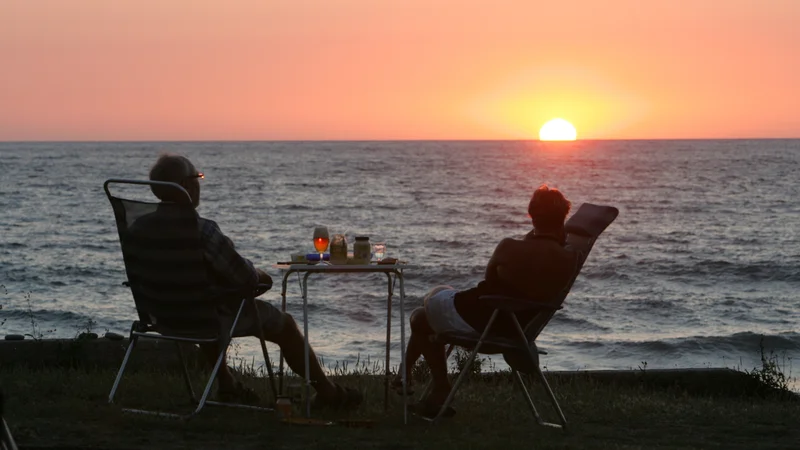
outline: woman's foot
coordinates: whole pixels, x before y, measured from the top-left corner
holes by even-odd
[[[432,420],[440,413],[443,403],[432,402],[427,399],[409,407],[412,412],[424,418]],[[452,407],[448,406],[440,416],[444,418],[449,418],[454,416],[457,412]]]
[[[348,388],[334,383],[335,391],[330,395],[324,397],[316,393],[312,399],[312,406],[317,407],[335,409],[354,409],[360,405],[363,400],[363,396],[361,392],[353,388]]]
[[[260,404],[260,399],[257,393],[252,389],[245,386],[239,380],[231,385],[224,388],[218,389],[218,397],[220,402],[225,403],[239,403],[254,406]]]
[[[395,376],[392,380],[390,384],[390,388],[395,391],[399,395],[403,396],[403,385],[401,376]],[[414,395],[414,385],[411,379],[407,377],[406,384],[406,395],[409,396]]]

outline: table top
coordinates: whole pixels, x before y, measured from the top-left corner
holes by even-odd
[[[291,264],[277,264],[272,267],[282,270],[289,270],[297,272],[332,272],[336,273],[353,272],[393,272],[416,268],[416,266],[403,263],[391,264],[367,264],[363,265],[347,264],[327,265],[299,263]]]

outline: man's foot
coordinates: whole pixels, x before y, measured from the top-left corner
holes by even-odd
[[[260,404],[260,399],[257,393],[252,389],[245,386],[240,382],[238,381],[230,387],[218,389],[218,397],[220,402],[227,403],[239,403],[254,406]]]
[[[316,393],[312,399],[312,406],[321,408],[340,409],[354,409],[360,405],[363,400],[363,396],[360,391],[353,388],[347,388],[335,383],[334,385],[336,389],[332,395],[324,397]]]

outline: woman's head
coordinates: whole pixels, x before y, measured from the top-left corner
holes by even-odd
[[[554,188],[549,188],[545,183],[534,191],[528,207],[528,213],[532,220],[533,225],[537,232],[560,232],[563,228],[566,217],[570,210],[571,204],[559,190]]]

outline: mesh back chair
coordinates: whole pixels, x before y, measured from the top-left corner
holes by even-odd
[[[249,308],[256,318],[256,324],[261,322],[254,298],[269,289],[271,285],[260,285],[254,290],[226,290],[215,288],[212,275],[207,269],[197,216],[188,193],[178,184],[165,182],[110,179],[104,183],[104,189],[113,208],[128,281],[124,284],[130,287],[138,315],[131,328],[129,345],[109,396],[109,403],[113,403],[115,395],[130,357],[139,339],[154,339],[174,341],[183,367],[183,376],[191,398],[197,405],[193,412],[184,415],[135,409],[123,409],[127,411],[187,418],[199,413],[206,404],[247,408],[268,411],[273,409],[233,403],[226,403],[208,400],[209,393],[221,365],[237,324],[245,308]],[[199,402],[192,386],[181,347],[181,343],[194,344],[218,344],[220,352]],[[158,186],[162,189],[174,189],[186,196],[188,202],[147,202],[125,199],[112,195],[108,188],[110,184]],[[259,337],[273,395],[277,398],[273,374],[261,328]],[[223,299],[241,299],[233,316],[220,313],[219,306]]]
[[[538,354],[547,354],[538,350],[535,341],[557,310],[561,308],[597,237],[616,219],[618,212],[617,208],[588,204],[583,204],[575,214],[565,223],[568,236],[568,247],[577,253],[576,266],[570,281],[557,297],[547,301],[503,296],[481,296],[480,300],[491,303],[495,308],[483,332],[439,334],[433,338],[438,342],[449,344],[446,354],[448,358],[456,345],[472,350],[449,395],[436,416],[430,420],[434,423],[442,417],[454,399],[457,390],[463,381],[478,353],[491,354],[502,354],[512,370],[512,378],[518,383],[535,420],[539,425],[565,429],[567,422],[562,410],[540,367]],[[525,384],[520,372],[536,375],[544,387],[559,418],[559,423],[546,422],[540,415]],[[502,326],[501,316],[514,328],[512,332],[514,338],[498,337],[497,332]],[[523,329],[517,318],[516,313],[534,313],[533,317]],[[430,383],[425,390],[424,396],[430,388]]]
[[[0,427],[3,429],[0,429],[1,434],[0,437],[0,450],[16,450],[18,449],[8,426],[5,420],[4,415],[4,399],[2,391],[0,391]]]

